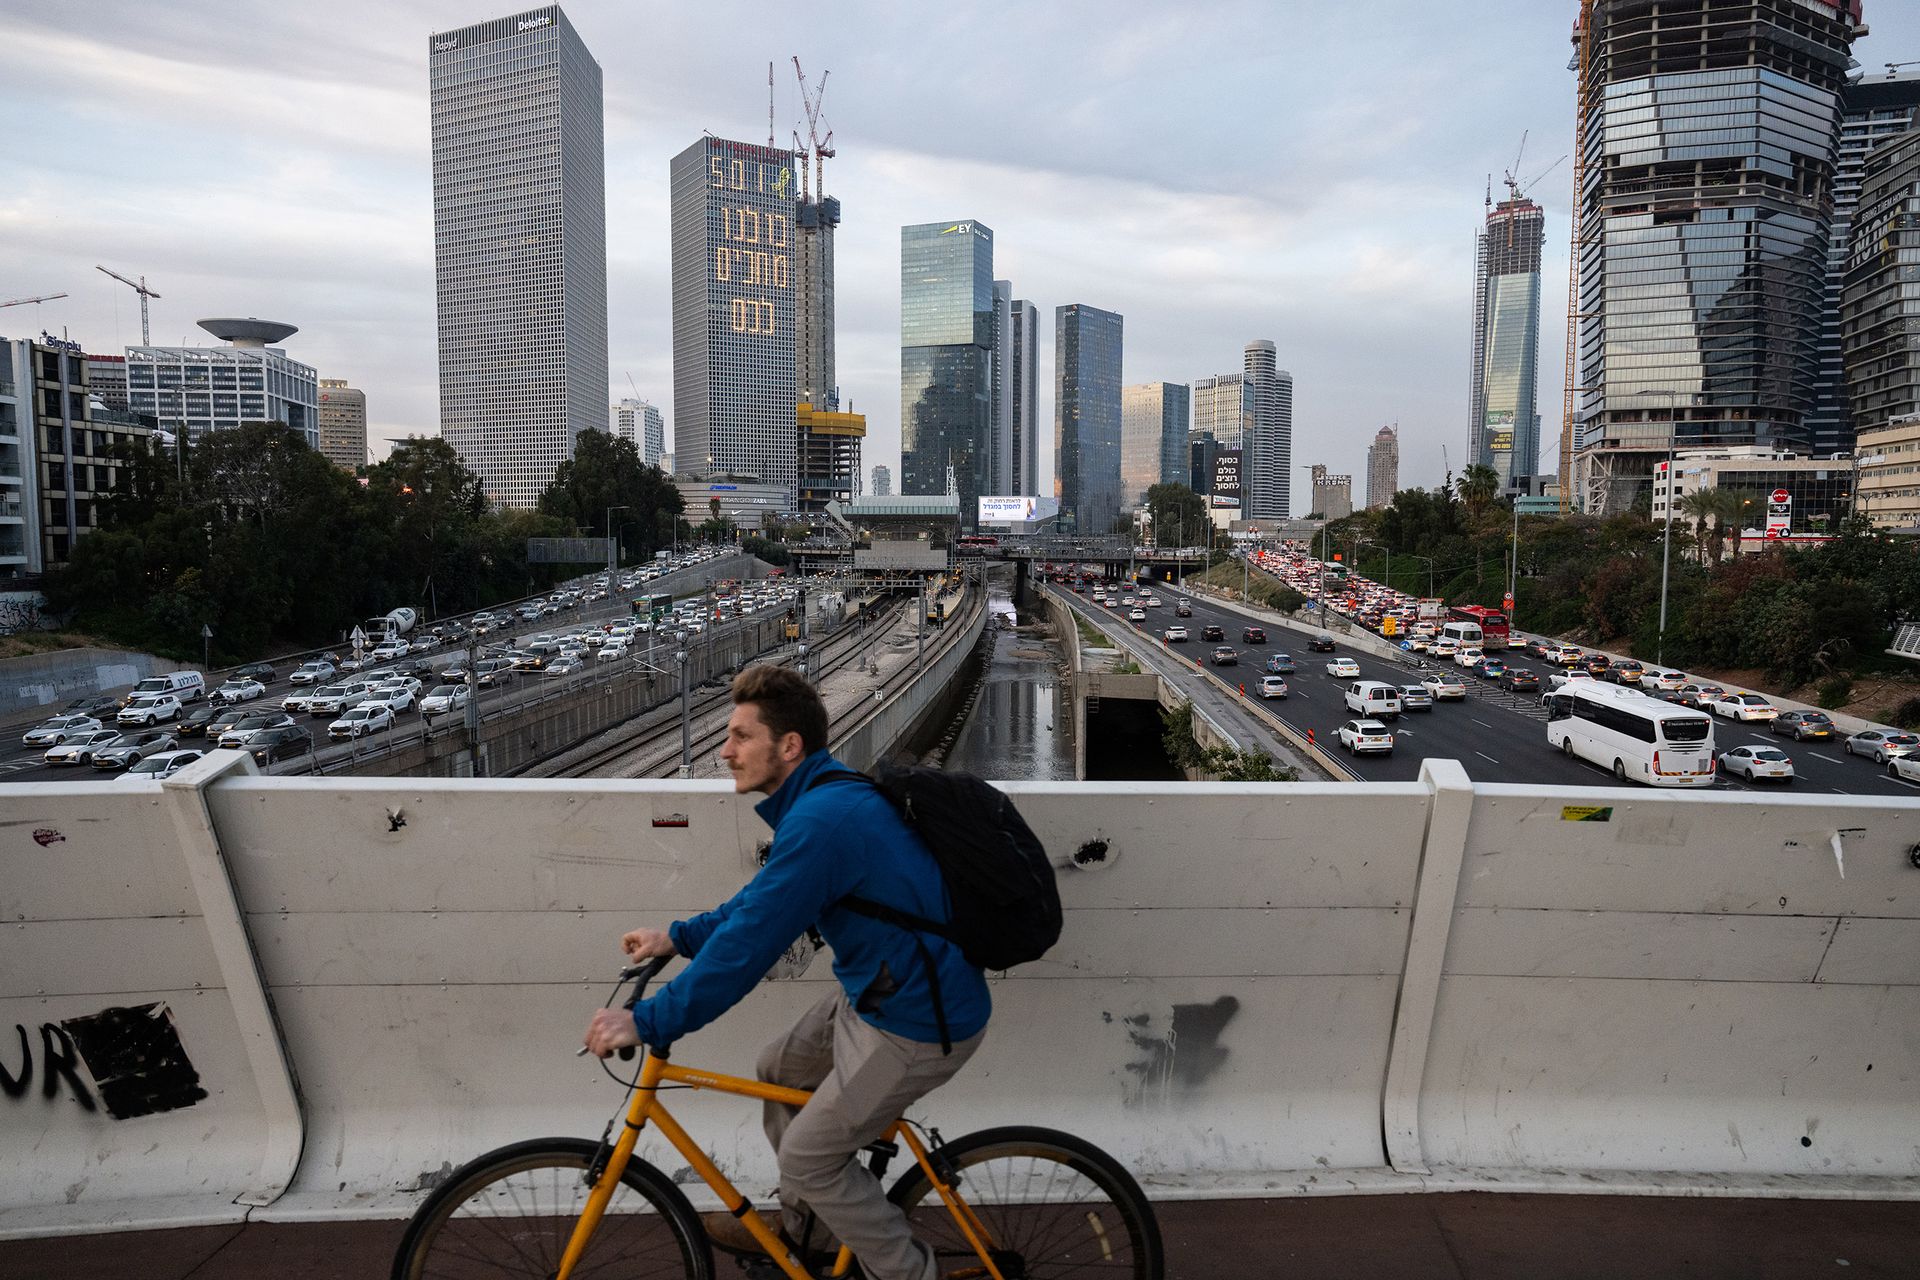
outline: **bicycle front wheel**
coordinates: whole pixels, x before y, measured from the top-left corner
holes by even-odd
[[[1099,1148],[1069,1134],[1037,1127],[1007,1127],[976,1132],[944,1145],[934,1156],[945,1163],[959,1195],[987,1231],[996,1267],[1007,1280],[1051,1280],[1061,1277],[1133,1277],[1137,1280],[1162,1280],[1164,1263],[1159,1230],[1150,1202],[1127,1170]],[[977,1254],[917,1163],[893,1187],[888,1198],[906,1211],[917,1235],[935,1249],[944,1276],[986,1276]]]
[[[395,1280],[551,1280],[591,1191],[582,1177],[598,1147],[590,1141],[552,1137],[521,1143],[491,1151],[457,1170],[415,1213],[400,1244],[392,1274]],[[657,1169],[637,1157],[631,1159],[584,1256],[571,1274],[581,1280],[712,1280],[711,1250],[698,1216],[679,1188]]]

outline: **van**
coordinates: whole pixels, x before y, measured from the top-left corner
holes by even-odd
[[[1471,622],[1448,622],[1442,628],[1440,634],[1442,638],[1453,641],[1456,648],[1481,647],[1484,641],[1482,629],[1478,624]]]
[[[1349,685],[1344,694],[1345,707],[1364,717],[1394,720],[1401,714],[1402,707],[1399,687],[1385,682],[1372,680],[1359,680]]]
[[[135,699],[161,694],[171,694],[183,705],[203,699],[205,695],[204,678],[199,671],[178,671],[155,676],[141,681],[119,702],[123,708],[131,704]]]

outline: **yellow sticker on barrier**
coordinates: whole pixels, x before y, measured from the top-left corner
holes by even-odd
[[[1562,806],[1561,815],[1562,821],[1605,822],[1610,821],[1612,810],[1611,806],[1579,805]]]

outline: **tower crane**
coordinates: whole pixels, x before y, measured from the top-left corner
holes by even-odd
[[[64,298],[70,295],[64,292],[51,295],[45,295],[0,301],[0,308],[37,303]]]
[[[97,264],[96,269],[116,280],[134,289],[140,298],[142,333],[142,346],[150,346],[149,307],[149,299],[162,296],[147,287],[144,276],[140,276],[137,282],[107,268]]]
[[[802,96],[808,127],[808,147],[815,166],[814,197],[824,200],[824,159],[835,156],[830,128],[823,139],[818,132],[821,123],[824,92],[830,71],[824,71],[817,86],[810,90],[797,55],[792,59]]]

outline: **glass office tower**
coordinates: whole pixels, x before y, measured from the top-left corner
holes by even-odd
[[[1277,347],[1270,339],[1247,342],[1243,354],[1243,379],[1251,398],[1252,420],[1243,449],[1243,477],[1244,509],[1248,518],[1263,520],[1288,519],[1292,513],[1290,501],[1293,379],[1290,373],[1277,367]]]
[[[1133,511],[1145,506],[1147,490],[1160,483],[1186,483],[1191,390],[1183,384],[1157,382],[1124,387],[1122,395],[1122,508]]]
[[[954,469],[963,520],[970,528],[976,519],[978,495],[994,492],[990,475],[995,315],[991,229],[973,220],[905,226],[901,231],[901,491],[902,495],[945,494],[948,468]]]
[[[533,507],[581,430],[602,427],[608,396],[602,72],[557,5],[430,36],[429,59],[441,431],[498,506]]]
[[[1491,467],[1499,475],[1503,492],[1525,492],[1526,480],[1538,470],[1537,386],[1542,254],[1545,237],[1545,212],[1529,198],[1515,197],[1490,208],[1476,242],[1476,258],[1468,453],[1469,463]]]
[[[1056,436],[1055,493],[1061,503],[1061,514],[1076,532],[1100,535],[1113,533],[1121,511],[1122,408],[1121,404],[1123,317],[1079,303],[1056,308]]]
[[[1037,420],[1037,348],[1038,314],[1036,305],[1027,300],[1015,299],[1010,303],[1009,348],[1005,362],[1013,447],[1014,494],[1037,496],[1040,492],[1038,463],[1040,448]]]
[[[1581,194],[1576,491],[1582,509],[1601,514],[1632,508],[1651,492],[1651,470],[1670,445],[1808,450],[1841,103],[1851,41],[1862,31],[1858,0],[1598,0],[1587,35],[1589,95],[1578,136],[1588,180]]]
[[[786,491],[787,511],[793,511],[798,480],[798,394],[794,220],[797,193],[792,151],[708,136],[673,157],[670,169],[675,444],[674,461],[680,475],[704,479],[746,475]]]

